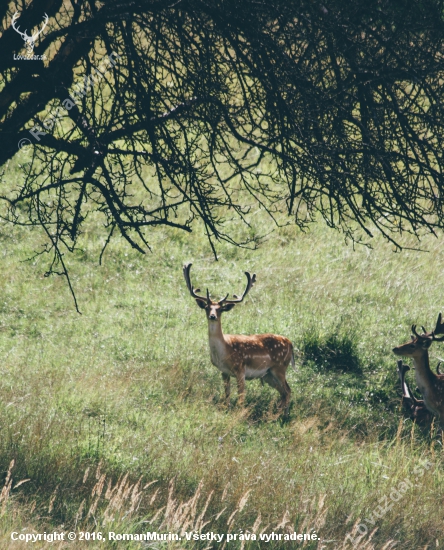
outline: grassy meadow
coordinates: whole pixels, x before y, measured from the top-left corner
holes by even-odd
[[[216,263],[203,233],[196,224],[193,234],[159,228],[151,234],[152,252],[142,256],[118,238],[111,242],[99,267],[98,259],[105,237],[98,220],[91,219],[78,251],[67,259],[82,315],[76,313],[64,278],[44,276],[49,258],[43,255],[26,262],[44,241],[40,232],[1,224],[0,379],[0,549],[25,548],[25,543],[11,541],[10,532],[35,533],[46,531],[161,532],[271,533],[316,532],[320,540],[302,543],[223,541],[220,545],[206,541],[142,543],[86,541],[32,544],[33,548],[276,548],[334,549],[353,548],[347,533],[355,540],[355,548],[410,550],[444,548],[443,520],[444,478],[442,445],[430,427],[417,427],[402,413],[393,347],[409,339],[412,322],[431,328],[444,304],[440,282],[444,265],[443,240],[428,238],[420,245],[429,252],[406,250],[399,254],[377,237],[372,248],[346,246],[343,236],[317,222],[307,234],[290,226],[274,230],[255,251],[219,245],[220,260]],[[210,363],[205,316],[188,293],[182,274],[182,264],[192,260],[192,282],[219,297],[244,291],[245,270],[257,273],[257,282],[245,302],[223,316],[225,333],[271,332],[289,337],[296,347],[297,373],[289,368],[288,380],[292,390],[292,406],[287,422],[277,414],[278,393],[254,380],[246,383],[246,409],[236,407],[237,391],[233,383],[231,410],[224,409],[221,374]],[[375,519],[373,511],[406,478],[412,487],[387,511]],[[431,347],[432,363],[444,355],[442,343]],[[257,228],[268,222],[258,210],[256,218]],[[429,466],[420,476],[413,471],[428,460]],[[369,531],[359,538],[358,525],[365,524]]]

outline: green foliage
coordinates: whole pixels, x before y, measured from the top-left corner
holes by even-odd
[[[314,362],[319,369],[333,370],[341,372],[352,372],[357,374],[361,374],[361,361],[358,350],[357,335],[350,332],[342,334],[337,330],[326,335],[321,335],[314,330],[308,330],[303,337],[303,344],[302,349],[305,360]]]

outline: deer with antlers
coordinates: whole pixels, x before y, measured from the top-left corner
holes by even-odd
[[[222,333],[221,316],[223,312],[229,311],[244,300],[256,280],[256,276],[246,272],[247,284],[244,293],[240,297],[233,295],[234,299],[230,300],[226,297],[218,301],[211,300],[208,289],[206,296],[199,295],[200,289],[193,288],[190,278],[191,262],[183,266],[183,271],[188,290],[200,308],[205,310],[208,322],[208,330],[211,361],[221,372],[225,388],[225,394],[227,405],[230,401],[230,378],[236,378],[240,405],[244,403],[245,380],[259,379],[277,390],[281,396],[280,408],[288,415],[291,391],[286,379],[286,372],[290,363],[295,367],[292,343],[285,337],[272,334],[248,335],[230,335]]]
[[[32,54],[36,41],[38,37],[43,31],[47,25],[49,18],[45,12],[43,19],[44,23],[42,28],[30,36],[28,36],[27,32],[27,28],[23,34],[19,29],[21,27],[16,26],[16,22],[19,17],[19,13],[17,11],[12,18],[12,26],[17,33],[21,36],[25,43],[28,53]]]
[[[394,348],[393,351],[397,356],[412,357],[415,370],[415,377],[417,385],[423,397],[423,401],[416,400],[412,395],[404,379],[406,369],[401,368],[400,375],[403,392],[403,396],[410,399],[417,414],[422,414],[421,408],[425,406],[427,410],[437,416],[441,427],[444,428],[444,374],[434,374],[430,367],[428,349],[434,341],[444,341],[444,337],[439,338],[435,335],[444,334],[444,325],[440,312],[435,329],[431,332],[427,332],[423,326],[423,334],[418,334],[416,330],[416,325],[411,326],[413,334],[411,340],[400,346]]]

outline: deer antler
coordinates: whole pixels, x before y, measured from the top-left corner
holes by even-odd
[[[432,339],[435,341],[444,341],[444,337],[438,338],[434,335],[439,334],[444,334],[444,324],[442,321],[442,315],[443,314],[439,313],[436,325],[434,331],[430,334],[432,334]]]
[[[416,330],[416,324],[412,325],[412,333],[418,338],[422,340],[426,340],[431,338],[432,337],[432,333],[427,333],[424,328],[423,326],[424,334],[418,334]]]
[[[246,288],[244,292],[240,298],[236,295],[232,296],[236,299],[234,300],[227,300],[228,295],[228,293],[226,297],[219,301],[219,304],[234,304],[242,302],[245,297],[248,293],[256,281],[256,274],[251,275],[249,272],[245,272],[245,274],[247,278],[247,284]]]
[[[428,333],[423,326],[421,327],[424,332],[423,334],[418,334],[416,330],[416,325],[412,325],[412,333],[418,338],[423,340],[430,339],[434,341],[444,341],[444,336],[440,338],[436,337],[436,334],[444,334],[444,324],[442,321],[442,315],[441,312],[438,316],[437,322],[434,330]]]
[[[188,263],[183,266],[183,272],[187,287],[190,293],[193,298],[205,301],[208,303],[212,302],[211,301],[209,295],[208,288],[207,291],[207,297],[201,296],[200,296],[196,293],[201,291],[200,290],[199,288],[194,289],[191,283],[190,276],[190,271],[192,264],[193,263]]]
[[[19,26],[16,27],[15,24],[19,17],[19,13],[17,11],[12,18],[12,26],[17,33],[23,38],[26,43],[33,46],[38,36],[41,34],[48,24],[49,16],[45,13],[43,18],[44,24],[42,28],[36,32],[31,36],[27,36],[27,28],[23,34],[19,29]]]
[[[23,34],[19,29],[21,27],[15,25],[15,24],[17,20],[20,16],[18,12],[17,12],[13,15],[12,20],[12,26],[15,31],[26,41],[30,40],[33,37],[28,36],[27,33],[27,28]]]
[[[44,24],[42,28],[31,36],[33,44],[37,38],[43,31],[47,25],[49,18],[47,14],[45,12],[43,19],[44,20]]]

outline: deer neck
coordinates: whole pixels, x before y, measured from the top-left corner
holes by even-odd
[[[216,342],[221,342],[225,343],[225,340],[221,324],[221,319],[220,317],[215,321],[208,321],[208,331],[210,343],[213,341]]]
[[[222,370],[225,364],[227,356],[229,356],[227,348],[227,343],[224,336],[222,329],[221,322],[220,318],[216,321],[208,321],[208,327],[210,351],[212,363],[216,366]]]
[[[430,384],[435,376],[430,368],[428,352],[427,350],[425,353],[417,357],[413,357],[413,365],[415,368],[415,376],[416,382],[422,393],[424,394]]]

